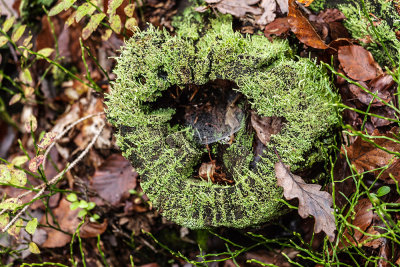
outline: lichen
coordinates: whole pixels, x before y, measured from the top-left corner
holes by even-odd
[[[278,160],[274,152],[275,147],[284,163],[290,165],[293,171],[310,167],[314,163],[323,160],[324,153],[323,149],[332,137],[332,130],[338,122],[337,114],[333,104],[337,97],[324,70],[308,59],[294,59],[286,40],[275,40],[271,42],[261,36],[244,36],[232,30],[232,21],[228,15],[210,21],[206,31],[196,23],[189,26],[193,29],[189,32],[178,30],[176,37],[150,26],[146,31],[138,31],[122,49],[114,71],[117,76],[111,92],[107,97],[107,118],[117,129],[117,144],[141,175],[141,186],[154,205],[168,219],[192,229],[223,226],[241,228],[265,222],[285,212],[282,208],[282,190],[277,186],[273,165]],[[165,90],[175,85],[183,88],[189,84],[203,85],[216,79],[230,80],[237,84],[239,92],[246,96],[252,109],[262,116],[281,116],[286,119],[281,133],[273,135],[256,168],[250,167],[253,160],[253,141],[255,134],[245,126],[236,134],[234,142],[224,152],[223,161],[233,177],[235,185],[222,185],[194,178],[195,166],[199,164],[206,150],[194,141],[192,127],[171,125],[170,121],[175,112],[174,108],[157,108],[155,104]]]

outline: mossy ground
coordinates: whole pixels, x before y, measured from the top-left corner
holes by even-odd
[[[152,28],[135,34],[122,49],[115,72],[118,77],[107,100],[108,120],[118,128],[117,142],[126,157],[130,159],[141,175],[141,186],[156,207],[160,209],[165,217],[181,225],[191,228],[202,228],[222,226],[241,228],[267,221],[282,213],[282,189],[277,187],[273,166],[277,160],[274,147],[285,162],[294,170],[306,168],[324,159],[326,147],[331,140],[332,130],[338,122],[337,113],[333,106],[336,96],[324,71],[308,59],[292,59],[290,48],[285,40],[269,41],[262,36],[246,36],[233,32],[230,17],[224,16],[210,22],[210,29],[198,28],[198,18],[189,17],[181,24],[187,24],[181,29],[192,29],[179,31],[176,36]],[[237,83],[238,91],[246,96],[252,109],[262,116],[276,116],[286,118],[281,133],[273,136],[256,168],[250,168],[253,157],[253,141],[255,134],[247,127],[243,127],[236,135],[235,140],[222,156],[226,167],[231,170],[235,184],[231,186],[215,184],[208,181],[193,179],[194,168],[206,150],[194,142],[192,128],[169,124],[175,110],[171,108],[157,109],[153,103],[161,96],[162,92],[175,85],[182,88],[189,84],[202,85],[217,79],[229,80]]]

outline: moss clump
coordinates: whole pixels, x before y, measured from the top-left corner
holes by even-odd
[[[282,39],[271,42],[261,36],[244,37],[240,34],[233,32],[230,17],[224,16],[216,20],[212,20],[210,29],[179,33],[175,36],[151,27],[145,31],[137,32],[123,47],[115,69],[117,77],[111,93],[107,98],[107,118],[117,129],[117,144],[141,174],[141,186],[153,203],[166,218],[189,228],[202,228],[222,226],[241,228],[262,223],[282,214],[282,190],[277,187],[273,166],[277,159],[273,151],[274,146],[285,163],[297,170],[309,167],[315,162],[323,160],[325,144],[330,142],[332,131],[338,121],[336,112],[332,104],[337,96],[331,91],[329,79],[322,69],[307,59],[292,60],[288,43]],[[224,152],[223,160],[233,177],[235,185],[221,185],[193,178],[193,174],[206,150],[194,141],[192,128],[172,124],[171,119],[176,111],[174,108],[159,108],[157,102],[164,91],[173,86],[184,88],[190,84],[203,85],[216,79],[229,80],[236,83],[239,92],[246,96],[252,109],[262,116],[278,116],[286,118],[281,133],[272,136],[271,140],[256,167],[252,168],[254,132],[243,126],[236,135],[235,140]]]

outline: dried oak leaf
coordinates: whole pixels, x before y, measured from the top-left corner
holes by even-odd
[[[271,136],[271,135],[279,133],[281,131],[284,118],[280,117],[264,117],[258,116],[255,112],[251,112],[251,124],[254,129],[256,132],[257,136],[264,145],[266,145],[270,142]]]
[[[332,208],[331,207],[333,202],[332,197],[328,192],[320,191],[322,185],[314,184],[307,184],[301,177],[291,173],[289,167],[280,161],[275,164],[275,172],[277,179],[277,184],[283,188],[285,198],[289,200],[294,198],[298,198],[299,204],[298,212],[301,217],[305,218],[311,215],[315,218],[315,224],[314,229],[316,233],[323,231],[328,235],[330,241],[333,242],[335,235],[336,226]]]
[[[379,177],[387,183],[392,184],[395,182],[389,176],[390,173],[397,181],[400,181],[400,172],[397,167],[399,164],[399,160],[396,156],[381,149],[359,137],[357,137],[353,144],[346,149],[348,157],[359,173],[383,167],[391,163],[390,167],[383,172]],[[400,152],[400,143],[385,138],[390,138],[396,140],[396,136],[398,133],[398,128],[396,127],[386,134],[380,134],[376,128],[372,135],[373,136],[378,136],[384,138],[377,138],[373,139],[375,144],[389,151]],[[375,175],[377,175],[382,171],[375,171]]]
[[[99,168],[95,173],[91,182],[92,184],[92,188],[98,193],[100,197],[111,203],[112,205],[117,206],[121,204],[121,202],[129,196],[129,190],[136,188],[136,180],[138,175],[130,164],[129,161],[122,156],[118,154],[112,154]]]
[[[234,16],[241,17],[243,17],[248,13],[255,15],[261,15],[262,13],[262,9],[255,7],[251,6],[259,2],[259,0],[205,0],[205,2],[209,4],[213,4],[217,9],[220,12],[224,14],[230,14]]]
[[[297,5],[295,0],[289,0],[289,13],[288,15],[289,19],[288,21],[292,31],[300,41],[308,46],[319,49],[327,49],[329,46],[325,44],[314,28],[309,21],[303,14]]]
[[[378,64],[374,59],[371,53],[361,46],[357,45],[350,45],[348,46],[343,46],[339,47],[338,56],[339,61],[345,73],[351,78],[355,80],[361,81],[365,81],[373,79],[379,75],[382,74],[382,70]]]

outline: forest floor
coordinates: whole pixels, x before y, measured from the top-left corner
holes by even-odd
[[[207,0],[195,9],[199,12],[228,13],[234,17],[234,30],[251,35],[264,35],[267,39],[287,38],[296,55],[314,59],[328,71],[341,100],[336,106],[342,115],[340,135],[326,164],[327,179],[322,188],[330,196],[326,203],[332,206],[335,235],[327,236],[333,230],[325,225],[318,234],[314,232],[314,222],[327,223],[317,215],[300,217],[296,200],[286,202],[293,210],[278,219],[255,228],[241,229],[220,228],[212,230],[191,230],[168,221],[158,213],[140,187],[140,177],[115,144],[114,128],[106,122],[104,97],[111,89],[116,56],[125,39],[131,37],[136,27],[147,29],[147,22],[174,34],[172,18],[188,6],[188,1],[170,0],[113,0],[95,5],[96,1],[10,0],[1,2],[0,57],[0,179],[2,199],[0,206],[0,233],[1,265],[15,266],[243,266],[400,266],[400,153],[398,85],[400,81],[399,55],[384,44],[387,36],[380,36],[379,26],[387,23],[377,14],[359,4],[359,15],[367,30],[363,36],[354,36],[346,27],[349,20],[339,9],[317,9],[294,1],[256,0]],[[396,40],[389,40],[391,45],[400,40],[400,33],[395,23],[388,23]],[[400,16],[398,1],[387,1]]]

